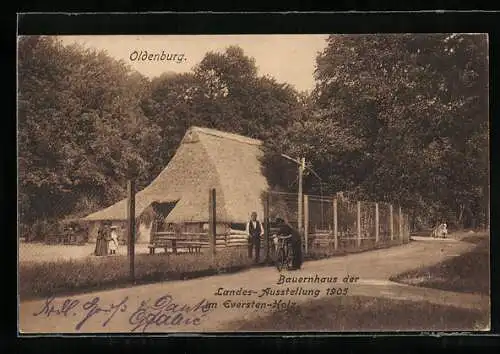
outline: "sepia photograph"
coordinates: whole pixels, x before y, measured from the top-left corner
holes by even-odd
[[[488,34],[468,33],[326,34],[295,35],[25,35],[17,37],[17,158],[18,330],[20,335],[121,333],[370,332],[485,332],[491,328],[490,279],[489,54]]]

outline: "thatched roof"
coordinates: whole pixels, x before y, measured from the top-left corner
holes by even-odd
[[[262,154],[261,147],[261,141],[234,134],[227,133],[207,128],[191,127],[187,132],[174,156],[166,167],[150,185],[136,194],[136,215],[138,216],[150,205],[154,202],[164,203],[177,201],[176,205],[166,218],[166,222],[208,222],[209,190],[215,187],[217,204],[217,222],[243,222],[247,221],[252,211],[257,211],[259,218],[263,216],[262,192],[268,189],[267,179],[262,175],[259,158]],[[87,216],[83,220],[126,220],[126,211],[127,201],[125,199],[107,208]]]

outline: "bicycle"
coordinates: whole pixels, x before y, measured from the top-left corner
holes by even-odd
[[[286,268],[287,270],[292,267],[293,259],[293,249],[290,244],[289,240],[291,239],[292,235],[286,236],[275,236],[276,254],[276,266],[279,272]]]

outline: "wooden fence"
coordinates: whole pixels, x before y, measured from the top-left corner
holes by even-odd
[[[212,249],[211,248],[211,237],[209,232],[198,233],[192,232],[157,231],[156,231],[152,231],[151,236],[151,243],[149,247],[153,250],[151,253],[154,253],[155,248],[162,248],[173,253],[184,252],[192,252]],[[230,230],[229,232],[216,234],[215,241],[215,249],[230,247],[248,247],[248,238],[245,231],[235,230]]]
[[[375,247],[379,244],[388,243],[408,243],[410,231],[408,216],[403,211],[401,207],[386,203],[382,203],[362,201],[353,201],[345,198],[331,197],[323,197],[304,195],[304,237],[306,254],[309,248],[331,248],[335,249],[348,248]],[[318,213],[324,213],[319,221]],[[311,208],[311,204],[316,204],[316,208]],[[321,203],[321,211],[317,205]]]
[[[267,257],[269,253],[271,228],[273,229],[271,213],[292,216],[291,225],[304,225],[300,231],[303,236],[304,253],[308,253],[310,249],[320,249],[375,248],[382,244],[399,244],[409,242],[409,222],[408,217],[403,211],[401,207],[386,203],[382,203],[350,200],[342,197],[330,197],[303,195],[302,216],[297,213],[297,197],[293,194],[269,192],[263,200],[264,208],[263,224],[265,231],[261,246],[264,250],[263,254]],[[248,237],[245,231],[231,229],[223,233],[217,231],[216,204],[216,194],[214,189],[209,192],[209,210],[208,231],[200,233],[177,231],[158,232],[152,229],[151,239],[152,247],[168,248],[181,249],[209,250],[215,254],[217,249],[229,247],[248,247]]]

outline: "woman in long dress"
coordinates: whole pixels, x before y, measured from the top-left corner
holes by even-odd
[[[97,256],[102,256],[106,255],[106,247],[105,232],[104,225],[101,224],[99,227],[96,240],[96,245],[94,254]]]
[[[109,253],[109,243],[111,239],[110,230],[110,226],[111,225],[107,224],[104,229],[104,236],[102,244],[102,254],[104,255],[108,255]]]

